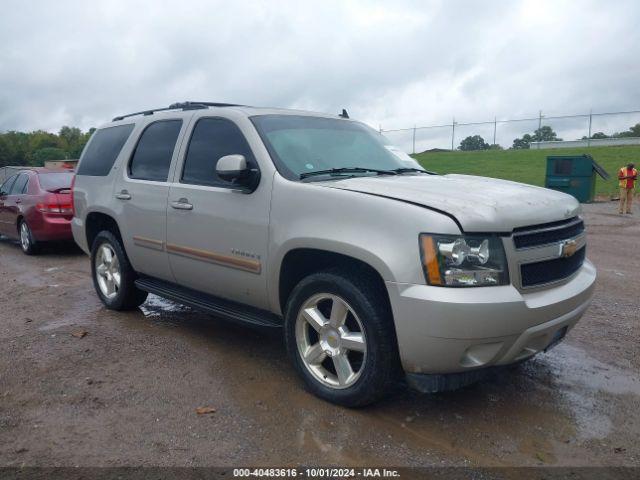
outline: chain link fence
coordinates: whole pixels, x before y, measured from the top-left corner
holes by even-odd
[[[462,140],[468,136],[479,135],[489,144],[496,144],[504,148],[512,147],[514,140],[528,134],[533,135],[534,131],[542,126],[550,126],[556,133],[558,137],[566,141],[592,137],[595,133],[603,133],[608,136],[629,130],[631,126],[640,123],[640,110],[599,113],[592,112],[581,114],[547,116],[541,110],[536,117],[512,119],[498,119],[476,122],[459,122],[454,119],[449,123],[435,125],[393,129],[386,129],[380,126],[380,131],[394,144],[409,153],[417,153],[434,149],[452,150],[458,148]]]

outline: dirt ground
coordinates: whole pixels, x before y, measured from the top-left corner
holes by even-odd
[[[529,362],[457,392],[433,395],[404,392],[372,407],[353,411],[326,403],[306,392],[288,363],[279,334],[239,327],[152,296],[138,312],[118,313],[105,310],[94,293],[87,258],[73,247],[50,248],[37,257],[24,256],[16,243],[0,239],[0,466],[90,466],[385,465],[391,466],[616,465],[640,466],[640,347],[640,214],[618,216],[613,202],[585,205],[589,236],[588,255],[599,269],[596,297],[584,318],[561,345]],[[196,407],[214,407],[215,413],[197,415]]]

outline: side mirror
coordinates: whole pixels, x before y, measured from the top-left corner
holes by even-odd
[[[222,156],[216,164],[216,172],[219,178],[225,181],[239,186],[248,190],[253,191],[257,185],[259,178],[258,170],[250,169],[244,156],[237,154]]]

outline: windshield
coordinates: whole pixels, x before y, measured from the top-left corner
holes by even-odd
[[[350,168],[381,170],[392,170],[406,168],[421,168],[419,164],[405,153],[394,147],[390,146],[384,137],[374,130],[360,123],[338,119],[305,116],[283,115],[252,116],[252,121],[258,130],[280,172],[290,179],[299,179],[301,175],[316,171]],[[359,172],[327,173],[327,175],[369,175],[374,172]]]
[[[52,191],[63,189],[70,189],[72,181],[74,174],[72,173],[60,172],[62,173],[51,173],[39,174],[38,176],[40,184],[43,190]]]

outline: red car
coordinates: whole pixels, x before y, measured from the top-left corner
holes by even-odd
[[[23,169],[7,179],[0,187],[0,233],[11,238],[19,239],[23,251],[27,254],[35,254],[39,243],[50,241],[72,241],[71,220],[73,216],[72,185],[74,173],[68,170],[57,170],[41,168]]]

